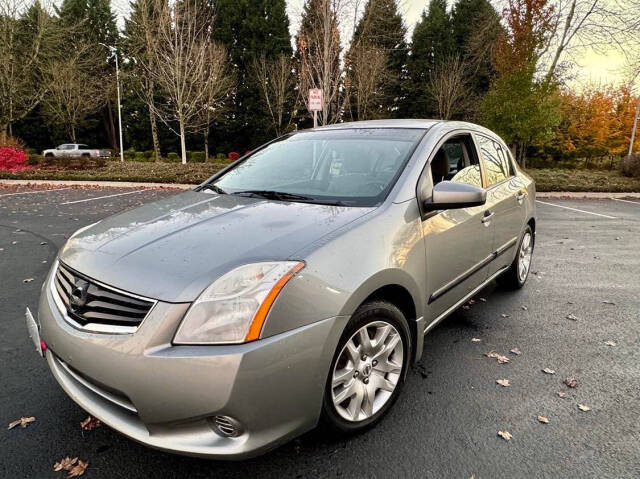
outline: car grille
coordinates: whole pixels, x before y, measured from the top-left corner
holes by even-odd
[[[59,263],[54,282],[55,287],[63,303],[70,318],[83,326],[90,324],[98,324],[118,326],[137,327],[143,320],[155,303],[151,300],[142,299],[102,285]]]

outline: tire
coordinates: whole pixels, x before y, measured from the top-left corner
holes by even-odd
[[[506,271],[497,278],[499,284],[506,289],[514,290],[522,288],[526,282],[530,271],[531,261],[534,248],[535,238],[531,227],[527,225],[524,230],[519,242],[516,254],[512,263]],[[521,264],[521,257],[528,255],[528,260],[525,265]]]
[[[364,304],[353,314],[342,335],[333,357],[324,392],[322,416],[322,423],[334,431],[349,434],[358,433],[372,426],[384,416],[396,401],[402,389],[411,357],[411,344],[409,328],[406,319],[400,310],[390,303],[383,301],[373,301]],[[367,331],[370,348],[362,345],[362,331]],[[334,378],[339,376],[346,378],[334,386]],[[337,403],[341,393],[344,397],[341,403]],[[397,366],[401,357],[402,364]],[[368,400],[373,396],[373,401]]]

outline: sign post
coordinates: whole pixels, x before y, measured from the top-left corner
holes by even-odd
[[[317,112],[322,111],[323,99],[323,91],[320,89],[310,89],[309,92],[308,103],[308,107],[311,112],[313,112],[313,125],[315,129],[317,126]]]

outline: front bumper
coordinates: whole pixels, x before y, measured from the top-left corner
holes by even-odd
[[[47,344],[47,361],[54,376],[68,395],[85,410],[106,424],[135,440],[165,451],[212,458],[241,459],[259,454],[314,427],[317,423],[321,409],[324,387],[333,354],[347,318],[335,317],[264,339],[240,345],[198,346],[173,346],[171,341],[188,304],[157,303],[134,334],[101,334],[78,330],[67,322],[55,303],[50,285],[51,273],[43,289],[38,314],[42,337]],[[244,431],[238,438],[219,436],[210,425],[214,415],[232,416],[242,424]]]

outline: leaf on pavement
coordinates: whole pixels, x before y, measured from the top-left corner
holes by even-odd
[[[80,423],[82,429],[86,431],[89,431],[95,428],[100,427],[101,423],[100,420],[90,415],[87,418]]]
[[[609,341],[605,341],[604,344],[610,346],[616,346],[617,344],[616,342],[612,340],[607,340]]]
[[[519,348],[515,347],[509,351],[511,352],[511,353],[515,355],[521,355],[521,350],[520,352]]]
[[[48,243],[46,242],[41,242],[40,245],[45,245]]]
[[[505,431],[499,430],[497,434],[505,440],[507,441],[511,440],[512,436],[512,434],[507,431]]]
[[[558,397],[562,398],[566,398],[567,397],[567,393],[566,392],[562,392],[560,391],[556,393]]]
[[[564,380],[564,384],[568,387],[571,388],[575,388],[578,386],[578,382],[576,378],[574,377],[569,377]]]
[[[510,361],[508,357],[501,355],[495,351],[491,351],[487,353],[484,354],[489,358],[493,358],[497,359],[498,363],[502,364],[507,363]]]
[[[86,461],[78,460],[76,465],[72,467],[69,471],[67,478],[71,478],[76,477],[83,475],[85,471],[88,466],[88,461]]]
[[[538,421],[542,423],[547,424],[549,423],[549,419],[548,418],[544,416],[538,415],[537,418]]]
[[[528,307],[524,305],[522,305],[521,308],[523,311],[527,311],[528,309]]]
[[[501,316],[502,318],[506,318],[510,317],[510,315],[506,313],[502,313]]]
[[[581,411],[590,411],[591,409],[590,407],[583,404],[578,404],[577,408],[578,407]]]
[[[481,297],[481,298],[478,299],[482,302],[486,302],[487,301],[486,298]]]
[[[577,321],[578,319],[578,317],[571,313],[567,315],[566,318],[567,319],[574,321]]]
[[[462,308],[464,310],[470,310],[470,306],[468,305],[463,305]]]
[[[555,374],[555,370],[553,370],[549,368],[546,368],[542,369],[542,372],[552,375]]]
[[[23,283],[29,283],[33,281],[35,279],[33,278],[25,278],[27,279],[23,279]]]
[[[469,305],[472,305],[476,303],[477,302],[473,299],[470,299],[468,302]]]
[[[503,387],[507,387],[510,386],[510,383],[508,379],[498,379],[497,378],[496,383]]]
[[[475,338],[475,337],[470,340],[473,342],[480,342],[482,341],[481,338]]]
[[[602,303],[605,304],[611,305],[615,305],[615,302],[608,300],[603,300]]]
[[[63,470],[69,471],[77,462],[79,457],[71,458],[67,456],[60,461],[54,464],[54,466],[53,470],[56,472]]]
[[[27,427],[29,423],[33,422],[36,420],[34,416],[24,417],[24,416],[19,419],[12,422],[8,424],[8,429],[12,429],[17,426],[20,425],[21,428],[25,428]]]

